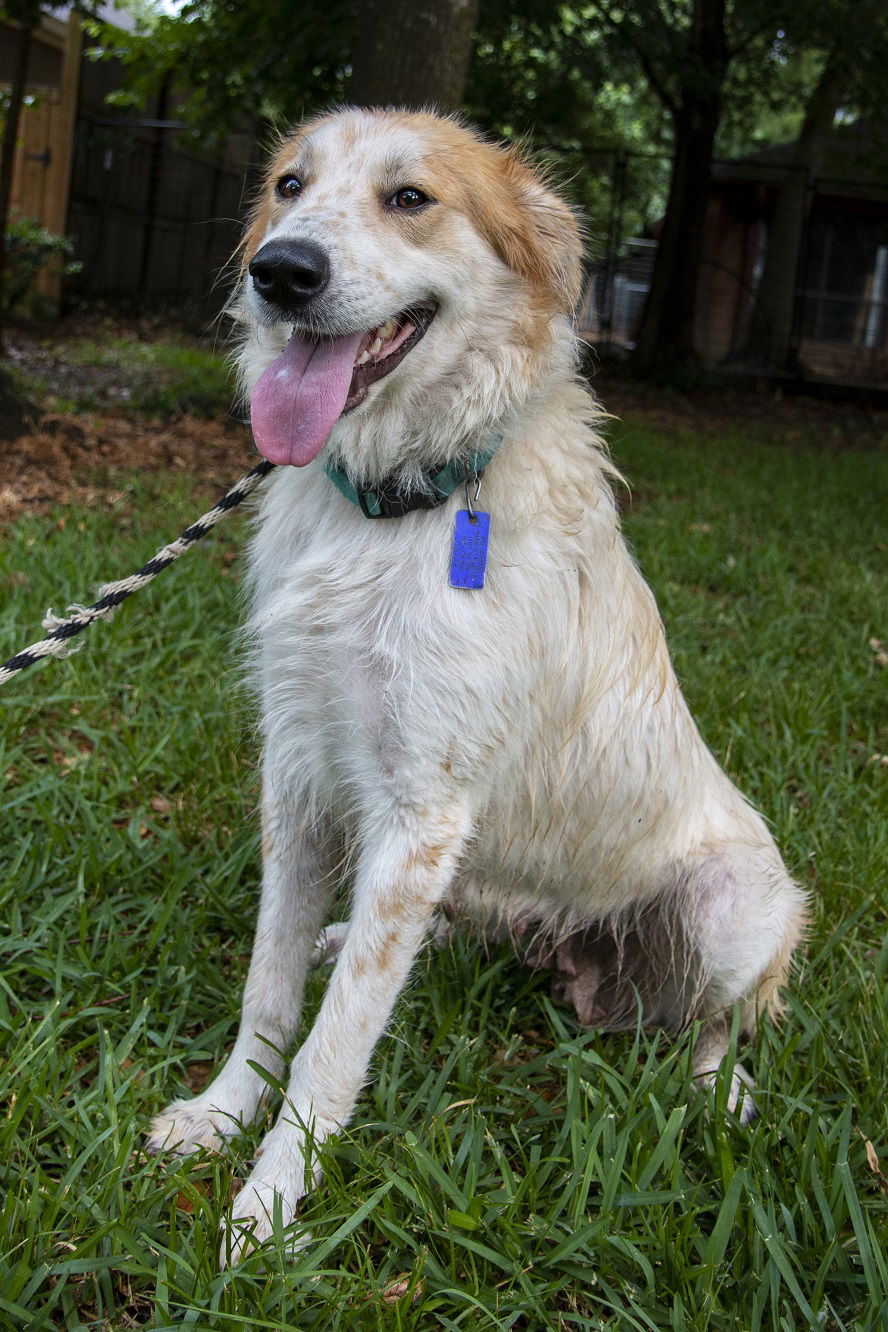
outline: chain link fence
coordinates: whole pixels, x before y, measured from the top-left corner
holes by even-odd
[[[259,173],[249,136],[230,136],[223,150],[213,155],[183,145],[180,122],[160,120],[125,121],[95,116],[80,119],[76,134],[68,228],[82,269],[68,285],[68,301],[103,300],[141,312],[172,308],[203,318],[214,315],[223,306],[227,292],[226,270],[239,241],[248,198]]]
[[[77,131],[68,229],[82,268],[69,286],[69,299],[104,300],[140,311],[174,308],[204,320],[222,309],[230,282],[226,269],[240,239],[243,215],[260,171],[251,137],[233,135],[215,156],[184,144],[179,122],[158,120],[131,121],[96,115],[82,117]],[[805,181],[807,219],[798,263],[789,364],[806,377],[888,387],[888,170],[882,182],[840,179]],[[634,347],[656,257],[657,218],[663,214],[669,159],[641,153],[598,152],[575,165],[577,185],[592,221],[592,255],[578,318],[584,336],[605,353],[626,354]],[[769,227],[778,191],[790,180],[791,167],[760,158],[714,164],[699,281],[696,339],[701,358],[713,368],[767,360],[770,331],[758,300]]]
[[[795,280],[791,339],[786,365],[802,377],[852,385],[888,387],[888,168],[882,179],[804,179],[805,218]],[[759,298],[769,227],[779,190],[795,179],[792,167],[756,158],[714,164],[699,279],[696,342],[702,360],[712,367],[750,368],[770,361],[771,329]],[[607,354],[624,355],[634,347],[656,259],[656,223],[640,235],[631,228],[641,212],[634,179],[642,167],[645,180],[651,181],[651,157],[634,163],[632,154],[613,153],[608,174],[597,160],[596,169],[609,191],[610,210],[601,210],[600,242],[589,270],[578,319],[585,338]],[[668,179],[668,160],[661,159],[662,179]]]

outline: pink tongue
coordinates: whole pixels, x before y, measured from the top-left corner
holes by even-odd
[[[264,371],[253,391],[251,401],[251,421],[255,442],[263,456],[275,463],[305,466],[319,453],[346,404],[357,348],[364,334],[358,333],[339,338],[312,340],[295,332],[280,357]]]

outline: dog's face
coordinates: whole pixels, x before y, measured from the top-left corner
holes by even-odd
[[[362,422],[363,454],[347,460],[357,471],[374,468],[374,429],[397,438],[402,450],[435,433],[432,424],[444,412],[462,436],[501,414],[507,404],[485,381],[495,361],[507,351],[525,363],[522,375],[511,374],[508,382],[532,388],[536,364],[551,350],[553,320],[571,311],[579,295],[580,240],[571,211],[510,151],[490,146],[455,121],[421,113],[346,111],[312,121],[282,143],[270,166],[264,191],[245,240],[243,306],[266,355],[253,366],[252,421],[259,448],[275,461],[302,465],[313,458],[332,434],[340,449],[356,436],[348,424]],[[462,421],[449,407],[454,390],[463,398]],[[464,405],[475,396],[475,421]]]

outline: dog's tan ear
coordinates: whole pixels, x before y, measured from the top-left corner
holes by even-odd
[[[512,149],[497,150],[493,162],[488,148],[485,163],[487,167],[485,187],[468,191],[466,209],[477,228],[507,265],[526,279],[547,304],[561,312],[572,313],[580,297],[582,244],[577,220],[571,210]]]
[[[518,164],[516,184],[518,189],[520,206],[527,214],[532,223],[534,264],[561,295],[564,311],[572,312],[581,297],[582,273],[581,263],[583,247],[577,219],[565,202],[547,187],[522,164]]]

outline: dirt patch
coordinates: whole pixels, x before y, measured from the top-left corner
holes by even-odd
[[[186,417],[172,422],[146,422],[117,415],[101,416],[44,416],[32,430],[0,445],[0,520],[11,520],[25,510],[40,512],[58,505],[93,506],[110,490],[120,485],[133,472],[177,471],[194,476],[216,497],[259,460],[246,427],[229,420],[205,420]]]
[[[690,431],[703,436],[718,436],[739,432],[777,446],[834,449],[888,449],[888,403],[829,399],[791,391],[781,385],[765,383],[755,386],[724,381],[714,386],[686,391],[657,387],[633,380],[623,369],[606,363],[596,367],[591,356],[587,365],[589,382],[605,409],[620,420],[639,422],[664,431]],[[615,422],[608,433],[612,438],[620,427]]]
[[[168,320],[123,320],[103,312],[67,319],[51,327],[17,323],[7,328],[5,363],[0,364],[0,521],[12,519],[25,510],[40,511],[59,505],[89,506],[100,502],[109,490],[118,489],[133,472],[173,470],[189,475],[214,498],[259,460],[247,429],[224,412],[231,398],[225,387],[224,356],[215,349],[215,339],[190,337]],[[158,417],[153,410],[133,410],[134,385],[143,390],[152,377],[162,384],[187,371],[196,382],[218,380],[222,387],[206,416],[199,416],[175,406]],[[170,354],[171,365],[151,360],[157,349]],[[80,406],[69,407],[65,400],[79,400]],[[200,354],[189,362],[192,349]]]
[[[259,459],[247,428],[224,414],[225,390],[215,415],[202,417],[186,414],[151,420],[144,410],[133,410],[133,384],[145,349],[162,342],[180,349],[200,348],[210,369],[223,359],[215,354],[216,336],[190,337],[168,319],[124,320],[105,311],[71,317],[50,328],[15,324],[7,332],[7,362],[0,366],[0,521],[11,520],[25,510],[42,511],[57,505],[89,506],[102,502],[109,490],[119,489],[131,472],[174,470],[189,475],[213,499]],[[617,363],[596,364],[591,352],[586,366],[592,386],[607,410],[617,417],[607,434],[618,437],[620,419],[646,424],[659,430],[715,437],[730,432],[750,434],[779,446],[835,449],[888,447],[888,409],[868,404],[830,401],[790,393],[781,387],[722,384],[686,392],[657,388],[633,381]],[[58,410],[63,399],[84,398],[86,392],[90,410]],[[95,365],[83,356],[88,346],[96,347]]]

